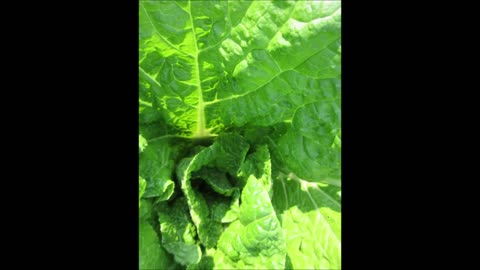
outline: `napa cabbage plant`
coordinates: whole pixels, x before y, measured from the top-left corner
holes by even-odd
[[[181,1],[139,1],[139,269],[341,269],[341,109],[341,33],[341,1]]]

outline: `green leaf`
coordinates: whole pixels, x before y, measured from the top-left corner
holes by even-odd
[[[241,127],[246,125],[269,126],[284,122],[293,122],[288,132],[279,143],[282,157],[274,155],[288,170],[310,181],[339,182],[340,130],[339,126],[341,45],[340,38],[341,1],[262,1],[231,3],[227,1],[188,1],[184,2],[166,1],[140,2],[140,70],[141,92],[148,91],[152,106],[167,124],[178,129],[178,134],[190,134],[198,137],[207,136],[212,132],[218,133],[227,127]],[[321,127],[311,131],[300,130],[308,127],[303,119],[321,120],[331,132],[322,142],[318,142],[322,133]],[[309,110],[313,101],[322,111]],[[338,148],[328,149],[326,143],[335,144]],[[332,142],[331,137],[338,143]]]
[[[149,140],[156,139],[169,134],[175,134],[175,130],[172,128],[167,126],[161,121],[155,121],[157,122],[144,123],[140,122],[139,127],[139,131],[142,135],[147,141],[148,142]]]
[[[232,222],[238,218],[239,212],[239,205],[240,193],[237,188],[232,196],[231,200],[217,196],[214,200],[210,200],[209,207],[212,211],[211,218],[216,221],[223,223],[228,223]]]
[[[288,259],[294,269],[341,269],[341,235],[340,231],[341,221],[341,214],[340,197],[338,194],[341,188],[334,186],[330,186],[320,183],[312,183],[299,178],[294,175],[290,175],[290,177],[279,177],[275,182],[273,204],[280,218],[286,237]]]
[[[250,154],[242,165],[240,175],[246,181],[250,175],[255,176],[269,193],[270,193],[272,183],[271,178],[271,171],[272,167],[271,163],[270,154],[267,145],[260,145],[254,153]]]
[[[198,171],[204,167],[209,168],[206,172],[206,182],[211,184],[213,189],[224,195],[231,195],[235,190],[231,185],[226,183],[226,179],[221,180],[216,184],[211,178],[215,176],[212,171],[218,172],[217,175],[228,173],[232,176],[236,176],[248,150],[249,146],[241,136],[236,134],[226,134],[218,137],[211,146],[202,150],[193,157],[183,159],[179,164],[177,168],[177,177],[181,182],[181,188],[187,200],[190,209],[190,213],[193,221],[198,230],[199,239],[205,247],[210,248],[215,245],[222,232],[222,221],[231,220],[235,219],[235,196],[230,204],[225,199],[221,199],[212,194],[202,194],[198,189],[192,187],[192,173]],[[225,205],[223,208],[232,208],[232,212],[225,211],[225,220],[216,218],[217,213],[209,209],[216,209],[213,205],[214,200],[222,200]]]
[[[339,98],[340,58],[340,1],[255,1],[251,2],[209,1],[140,1],[139,77],[141,93],[148,97],[156,115],[166,123],[179,129],[179,133],[201,137],[222,131],[226,126],[238,127],[251,123],[266,126],[291,119],[297,108],[309,102]]]
[[[184,147],[184,143],[179,141],[174,142],[166,137],[154,140],[150,140],[149,145],[140,155],[139,170],[139,174],[147,181],[147,186],[143,197],[146,198],[156,197],[159,201],[164,200],[168,200],[173,193],[175,184],[172,179],[176,160]]]
[[[338,101],[324,101],[311,103],[301,107],[297,111],[292,122],[292,128],[278,141],[279,158],[283,160],[286,167],[286,171],[291,171],[300,177],[309,181],[334,183],[338,186],[340,181],[341,145],[340,110]]]
[[[157,235],[151,225],[145,222],[139,222],[139,269],[174,269],[175,266],[170,257],[161,246]]]
[[[280,269],[284,268],[286,250],[284,234],[270,201],[269,195],[263,186],[254,176],[250,176],[245,187],[242,191],[239,220],[235,221],[229,225],[220,238],[218,242],[218,249],[214,256],[215,268],[222,269]]]
[[[162,204],[161,209],[159,212],[160,230],[162,234],[162,245],[169,253],[173,254],[176,262],[183,265],[195,264],[200,261],[202,254],[200,248],[195,239],[196,235],[196,229],[189,216],[187,203],[184,198],[178,198],[170,205]]]
[[[150,222],[152,217],[152,204],[151,200],[147,199],[140,199],[139,216],[139,220]]]
[[[238,189],[233,186],[228,179],[226,173],[212,168],[204,167],[196,172],[192,173],[192,178],[198,177],[202,179],[212,187],[214,191],[225,196],[232,196],[233,192]]]
[[[203,255],[202,258],[198,264],[191,264],[188,266],[187,266],[186,270],[199,270],[214,269],[215,266],[213,261],[213,257],[216,251],[216,249],[212,248],[210,249],[206,249],[206,251]]]

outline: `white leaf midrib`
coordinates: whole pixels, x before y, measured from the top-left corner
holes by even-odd
[[[193,38],[193,41],[195,48],[194,58],[195,62],[195,74],[197,82],[198,97],[197,112],[197,129],[193,137],[206,137],[210,135],[209,131],[206,129],[205,116],[204,102],[203,97],[203,92],[201,84],[200,75],[199,61],[198,60],[199,52],[196,35],[194,21],[192,14],[192,10],[191,6],[193,1],[189,1],[189,12],[187,12],[190,18],[191,25]]]

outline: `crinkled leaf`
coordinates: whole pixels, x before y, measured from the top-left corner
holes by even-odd
[[[143,197],[147,198],[156,197],[160,200],[167,200],[173,193],[175,184],[172,180],[176,159],[181,152],[184,145],[184,143],[176,141],[175,143],[168,139],[158,139],[156,140],[149,140],[149,146],[140,154],[139,169],[139,174],[147,181],[147,186]]]
[[[175,265],[170,257],[161,246],[157,235],[151,225],[145,222],[139,222],[139,270],[162,269],[175,269]]]
[[[200,248],[195,239],[196,235],[196,229],[189,216],[187,203],[184,198],[177,199],[170,205],[163,203],[159,212],[160,230],[162,234],[162,245],[169,253],[173,254],[176,262],[184,265],[195,264],[200,261],[202,254]]]
[[[222,174],[228,173],[233,176],[237,174],[248,150],[249,145],[245,141],[240,135],[232,134],[226,134],[218,137],[211,146],[202,150],[192,158],[186,158],[181,161],[177,168],[177,176],[181,183],[181,188],[187,199],[192,219],[198,230],[200,240],[205,247],[210,248],[215,245],[222,232],[222,220],[215,219],[216,212],[211,210],[217,208],[212,208],[215,198],[215,194],[202,194],[198,188],[193,188],[191,176],[193,172],[197,171],[205,167],[210,169],[210,173],[207,178],[212,177],[211,171],[215,170]],[[231,204],[226,203],[233,208],[226,219],[231,220],[236,218],[234,214],[235,199],[234,197]],[[221,187],[214,184],[215,189],[220,190],[220,194],[225,194],[225,186]],[[200,180],[195,180],[202,182],[198,185],[207,184]]]
[[[321,181],[340,184],[341,139],[340,112],[339,101],[323,101],[308,104],[298,109],[292,122],[292,128],[278,141],[279,156],[284,162],[287,171],[291,171],[300,177],[310,181]]]
[[[214,132],[218,133],[226,127],[239,127],[251,123],[266,126],[291,119],[297,108],[313,101],[339,99],[340,57],[340,1],[249,1],[245,2],[223,1],[140,1],[139,75],[141,91],[159,118],[169,125],[177,127],[180,133],[201,136]]]
[[[273,204],[280,219],[286,235],[288,258],[294,269],[341,269],[341,214],[340,197],[338,193],[341,188],[334,186],[328,186],[325,184],[308,182],[291,174],[291,178],[283,177],[278,178],[275,182]]]
[[[271,177],[271,168],[272,170],[270,155],[267,145],[260,145],[254,153],[250,154],[242,165],[240,175],[246,181],[250,175],[254,175],[262,184],[266,190],[270,193],[272,184]]]
[[[139,131],[142,135],[147,141],[158,138],[165,135],[171,134],[175,134],[175,131],[170,129],[161,121],[155,121],[157,122],[147,123],[140,123],[139,126]]]
[[[218,241],[218,249],[214,256],[215,268],[222,269],[284,269],[286,250],[284,234],[271,203],[268,193],[263,186],[254,176],[250,176],[245,187],[242,192],[239,219],[230,224]]]

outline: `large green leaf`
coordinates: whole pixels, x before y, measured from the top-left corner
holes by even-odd
[[[288,176],[281,176],[276,179],[274,187],[274,194],[273,204],[278,214],[282,224],[282,228],[285,230],[288,255],[288,259],[294,269],[341,269],[341,223],[340,188],[335,186],[329,186],[325,184],[308,182],[293,175]]]
[[[141,1],[140,6],[140,63],[139,72],[141,92],[150,99],[149,103],[167,124],[177,127],[182,133],[204,136],[212,132],[218,132],[228,126],[240,126],[253,122],[262,125],[270,125],[290,119],[297,108],[314,100],[335,100],[339,99],[340,1]]]

